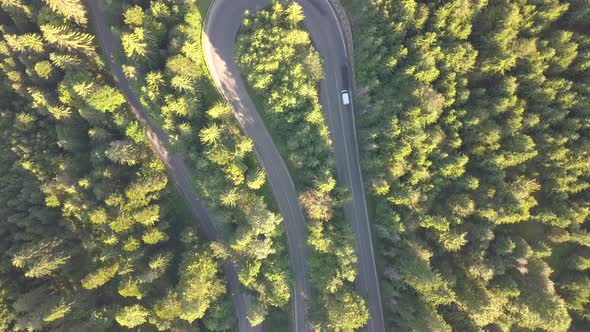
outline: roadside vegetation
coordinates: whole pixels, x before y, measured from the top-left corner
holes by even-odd
[[[590,279],[588,274],[590,197],[590,74],[590,3],[584,0],[568,1],[489,0],[483,1],[347,0],[346,4],[355,30],[356,97],[366,184],[372,200],[375,235],[380,240],[381,266],[388,329],[424,331],[534,331],[587,331],[590,327]]]
[[[233,326],[233,316],[221,269],[222,256],[219,251],[202,242],[194,222],[184,210],[177,193],[168,180],[164,166],[151,151],[141,125],[135,121],[126,106],[125,99],[112,82],[110,72],[100,57],[95,39],[88,29],[88,18],[84,5],[79,0],[16,1],[0,1],[0,219],[0,331],[106,331],[145,328],[161,330],[185,330],[198,324],[210,330],[230,330]]]
[[[116,26],[121,33],[124,70],[142,101],[170,138],[171,147],[186,158],[191,168],[197,193],[205,200],[211,215],[220,227],[223,239],[223,255],[237,264],[240,282],[253,293],[253,302],[249,318],[252,324],[256,325],[264,321],[271,307],[286,309],[292,289],[282,219],[267,203],[273,203],[266,184],[265,172],[260,167],[253,152],[253,141],[242,134],[230,106],[222,101],[211,81],[204,61],[201,40],[203,18],[198,6],[192,1],[129,1],[116,4],[124,6],[118,10],[123,14]]]
[[[329,134],[318,98],[318,86],[323,74],[320,56],[314,48],[307,32],[300,27],[303,17],[302,8],[296,3],[285,5],[275,1],[271,6],[256,12],[247,14],[238,37],[236,59],[269,130],[294,179],[301,203],[308,218],[309,244],[312,249],[310,272],[314,290],[313,307],[314,321],[320,329],[351,331],[365,325],[369,316],[364,299],[355,292],[353,283],[356,276],[356,260],[353,237],[343,214],[343,205],[349,196],[337,183],[334,177],[334,161]]]
[[[250,139],[243,135],[228,105],[222,101],[210,79],[204,61],[201,42],[202,19],[210,0],[146,0],[106,1],[109,17],[122,42],[118,61],[152,119],[170,137],[170,150],[183,156],[191,168],[195,191],[203,198],[222,235],[219,243],[208,243],[148,143],[143,126],[134,119],[103,58],[82,0],[0,0],[0,331],[191,331],[233,331],[236,324],[221,266],[226,259],[237,264],[240,281],[253,299],[249,318],[252,323],[275,322],[269,330],[284,330],[292,288],[283,226]],[[363,169],[376,242],[387,331],[590,331],[590,323],[590,51],[590,2],[586,0],[343,0],[352,20],[355,42],[356,109]],[[303,17],[300,5],[274,2],[271,6],[246,16],[237,43],[236,60],[294,180],[308,223],[313,324],[321,331],[352,331],[365,325],[369,317],[365,302],[354,290],[357,263],[354,239],[342,209],[350,195],[336,183],[329,132],[318,99],[318,83],[322,77],[322,62],[302,24]]]

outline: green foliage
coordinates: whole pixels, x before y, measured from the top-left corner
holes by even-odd
[[[256,326],[262,323],[263,322],[268,310],[265,304],[257,301],[252,304],[250,304],[249,308],[248,317],[247,317],[249,322],[252,326]]]
[[[163,232],[156,228],[155,228],[148,230],[142,235],[142,239],[144,243],[148,244],[153,245],[166,240],[168,239],[167,235]]]
[[[2,185],[0,189],[0,229],[2,254],[0,258],[0,330],[26,330],[103,331],[145,325],[162,330],[188,327],[180,320],[164,321],[155,314],[153,308],[167,294],[177,289],[174,276],[188,274],[176,262],[189,253],[201,257],[199,247],[183,245],[180,240],[182,223],[189,220],[174,211],[179,209],[173,188],[169,187],[164,165],[150,150],[143,126],[132,120],[132,115],[125,105],[126,99],[109,81],[110,74],[98,54],[94,53],[93,37],[76,11],[85,9],[78,1],[50,1],[57,14],[40,2],[29,8],[16,2],[3,15],[0,37],[0,167]],[[200,319],[210,305],[217,304],[224,289],[217,258],[207,253],[215,272],[202,268],[208,275],[190,283],[207,282],[209,291],[193,298],[184,312]],[[172,227],[180,230],[170,233]]]
[[[95,36],[73,30],[64,26],[48,25],[42,25],[39,27],[43,35],[44,39],[51,44],[55,44],[58,48],[70,51],[74,50],[82,52],[90,52],[94,51],[93,40]]]
[[[150,41],[150,37],[143,28],[137,28],[131,33],[121,35],[121,39],[125,53],[129,57],[140,58],[148,56],[148,43],[154,41]]]
[[[116,313],[115,318],[120,325],[125,327],[132,328],[138,327],[146,322],[149,315],[149,311],[141,305],[136,304],[136,305],[125,307]]]
[[[219,265],[214,261],[210,251],[203,255],[187,254],[180,265],[180,281],[175,290],[169,293],[154,306],[154,312],[161,319],[165,321],[172,321],[175,319],[181,319],[191,323],[197,319],[202,318],[211,304],[222,296],[225,292],[225,287],[218,277],[219,271]]]
[[[105,112],[112,112],[116,110],[120,107],[125,103],[125,99],[123,95],[117,90],[111,87],[106,86],[98,89],[89,96],[87,100],[88,104],[98,110]]]
[[[103,285],[113,278],[118,271],[120,267],[118,263],[115,263],[110,265],[98,268],[97,270],[91,273],[84,277],[81,281],[82,285],[85,289],[89,289],[89,290],[97,288]]]
[[[45,240],[38,243],[28,245],[18,250],[12,258],[12,265],[17,268],[24,270],[24,275],[29,278],[40,278],[49,276],[55,273],[60,268],[67,263],[71,257],[69,256],[61,250],[61,241],[55,239],[53,240]]]
[[[130,26],[142,26],[144,21],[145,16],[142,8],[136,5],[136,6],[131,7],[125,11],[124,16],[124,23]]]
[[[308,33],[301,28],[303,13],[301,6],[296,3],[285,5],[279,2],[273,2],[272,6],[247,16],[238,37],[236,55],[236,60],[254,93],[254,99],[258,101],[259,111],[263,113],[274,139],[294,178],[299,195],[299,200],[309,219],[309,243],[313,249],[310,272],[312,283],[318,294],[313,297],[319,304],[313,318],[322,329],[349,330],[362,327],[368,319],[368,311],[362,298],[351,291],[356,274],[356,260],[353,239],[342,215],[343,205],[346,199],[333,176],[334,162],[329,134],[319,102],[318,87],[323,75],[322,62],[318,53],[313,47]],[[208,142],[217,142],[224,135],[215,128],[208,128],[200,138]],[[211,112],[213,117],[222,116],[224,110],[215,108]],[[351,316],[348,323],[338,322],[342,314]],[[258,275],[259,266],[253,265],[248,273]],[[249,281],[251,276],[245,273],[240,277]],[[224,162],[224,155],[219,155],[215,159]],[[265,307],[261,305],[257,310],[264,311]],[[337,309],[339,305],[346,307]]]
[[[87,25],[86,11],[84,6],[81,1],[77,0],[44,0],[50,8],[58,13],[80,25]]]
[[[8,308],[5,303],[0,303],[0,329],[4,330],[8,330],[9,327],[11,323],[14,319],[14,317],[12,313]]]
[[[123,44],[124,72],[132,81],[134,90],[149,110],[155,123],[159,123],[170,139],[170,145],[185,156],[190,165],[196,192],[203,198],[211,214],[218,222],[222,239],[215,248],[219,259],[230,259],[237,265],[242,283],[257,296],[263,309],[257,319],[264,320],[271,306],[284,307],[289,303],[291,289],[285,247],[280,244],[283,235],[281,220],[268,206],[261,194],[269,191],[265,186],[265,174],[256,161],[253,142],[242,134],[232,114],[231,107],[221,101],[207,75],[201,47],[202,18],[196,5],[185,1],[173,6],[156,0],[124,9],[121,25]],[[179,285],[154,305],[155,316],[149,321],[161,329],[201,319],[220,330],[232,329],[233,322],[226,309],[216,309],[215,315],[208,313],[207,307],[226,308],[208,298],[226,302],[211,285],[212,292],[202,295],[203,299],[186,299]],[[135,145],[129,141],[115,142],[106,152],[109,159],[120,164],[134,166],[133,161],[142,160],[131,148]],[[164,230],[159,227],[144,229],[140,239],[147,245],[160,246],[166,239]],[[127,218],[121,218],[111,223],[111,228],[122,234],[131,231],[136,224]]]
[[[114,162],[130,166],[134,166],[144,157],[145,153],[139,146],[135,145],[128,141],[112,141],[110,145],[109,149],[105,151],[105,156]]]
[[[51,309],[51,311],[42,319],[46,322],[51,322],[64,318],[72,309],[72,303],[66,303],[68,304],[63,303],[65,304],[61,304],[56,307]]]
[[[138,280],[134,280],[130,278],[125,281],[122,281],[119,286],[118,291],[121,296],[126,297],[134,297],[139,300],[141,300],[143,296],[143,295],[140,288],[140,283]]]
[[[311,190],[304,193],[300,196],[300,201],[302,206],[306,211],[310,218],[321,221],[326,222],[331,220],[333,216],[333,207],[334,203],[332,198],[329,193],[323,193],[317,190]]]
[[[36,63],[34,68],[37,75],[41,78],[45,79],[49,79],[51,76],[53,68],[52,67],[51,63],[48,61],[41,61]]]
[[[233,321],[227,318],[232,316],[232,309],[229,300],[224,302],[218,303],[209,308],[203,322],[205,326],[208,330],[215,331],[230,331],[233,327]]]
[[[355,29],[355,72],[360,110],[357,116],[365,176],[374,200],[375,221],[383,263],[382,271],[384,296],[394,300],[383,304],[391,330],[496,330],[501,331],[540,330],[559,331],[588,329],[588,317],[585,293],[575,297],[569,289],[575,289],[584,283],[582,276],[587,267],[588,249],[585,230],[590,210],[588,203],[588,91],[589,82],[578,66],[589,54],[587,24],[575,19],[588,14],[583,8],[587,1],[417,1],[380,0],[376,1],[346,1]]]
[[[219,270],[211,256],[207,257],[194,257],[185,262],[186,266],[182,269],[181,280],[179,286],[182,291],[183,296],[188,306],[181,315],[181,318],[191,322],[202,317],[209,306],[210,302],[225,293],[225,286],[216,276]]]
[[[42,37],[38,34],[32,33],[27,34],[18,35],[14,35],[6,34],[4,37],[9,47],[13,49],[18,52],[27,53],[27,52],[38,53],[44,53],[44,45]]]
[[[369,318],[369,312],[365,305],[364,301],[360,296],[349,290],[344,289],[340,291],[342,293],[329,298],[326,305],[327,309],[326,310],[331,327],[336,331],[354,331],[364,326]]]

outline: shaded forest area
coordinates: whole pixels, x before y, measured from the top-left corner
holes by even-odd
[[[110,73],[99,55],[95,39],[88,27],[88,19],[84,5],[78,0],[54,1],[14,1],[0,1],[0,163],[2,170],[0,192],[0,249],[0,330],[113,331],[142,327],[152,330],[192,330],[202,327],[212,331],[232,330],[236,324],[219,264],[230,254],[223,243],[208,245],[200,240],[196,225],[173,186],[168,181],[164,166],[150,150],[143,127],[133,119],[120,92],[113,85]],[[238,235],[249,240],[250,234],[244,231]],[[162,3],[158,8],[163,11],[169,5]],[[256,215],[265,213],[261,208]]]
[[[339,186],[335,178],[334,157],[328,129],[319,101],[318,92],[319,82],[324,75],[320,56],[313,46],[308,32],[302,28],[303,12],[301,6],[295,2],[287,5],[274,1],[271,6],[253,13],[247,13],[238,37],[236,52],[236,60],[248,85],[252,91],[251,95],[263,117],[277,147],[288,167],[300,197],[300,202],[308,218],[308,243],[312,249],[310,261],[310,275],[313,288],[312,309],[312,319],[317,328],[324,330],[352,331],[365,325],[370,316],[364,300],[354,289],[357,260],[353,235],[343,213],[343,203],[350,199],[347,190]]]
[[[129,1],[112,3],[109,12],[123,15],[112,14],[114,29],[120,33],[122,44],[121,60],[124,72],[142,103],[150,113],[154,122],[159,124],[170,138],[171,148],[186,157],[192,172],[192,178],[196,191],[205,202],[211,215],[219,227],[223,242],[218,251],[237,264],[240,282],[252,293],[253,302],[250,308],[249,320],[255,326],[266,319],[271,311],[287,312],[292,289],[282,217],[276,212],[274,200],[266,183],[266,176],[255,157],[252,140],[242,133],[229,105],[224,102],[213,85],[205,64],[201,42],[204,1]]]
[[[419,331],[534,331],[588,331],[590,327],[590,237],[588,231],[590,206],[590,3],[586,0],[565,1],[507,0],[471,1],[357,0],[346,1],[355,31],[357,97],[364,170],[372,201],[375,236],[379,238],[380,265],[385,315],[391,328]]]
[[[220,265],[227,258],[238,264],[240,281],[255,298],[249,318],[255,324],[277,315],[286,319],[291,288],[283,227],[252,146],[212,84],[201,51],[201,23],[207,1],[111,1],[108,13],[122,41],[120,60],[134,89],[156,123],[169,135],[172,149],[187,157],[196,191],[204,199],[222,234],[221,243],[204,244],[193,220],[147,142],[143,127],[132,117],[99,52],[81,0],[0,0],[0,294],[0,330],[113,331],[132,329],[225,331],[236,328]],[[354,27],[357,114],[363,163],[372,213],[388,329],[422,331],[590,331],[590,236],[587,231],[590,211],[590,1],[547,0],[344,0]],[[237,60],[294,178],[309,224],[314,321],[320,328],[347,330],[364,325],[369,316],[363,299],[354,292],[355,266],[354,242],[341,208],[350,195],[336,184],[329,136],[316,91],[322,72],[321,61],[301,23],[301,7],[277,4],[247,16],[239,38]]]

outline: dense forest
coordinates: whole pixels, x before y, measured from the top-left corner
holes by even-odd
[[[220,233],[220,241],[209,244],[146,138],[145,127],[133,117],[105,62],[85,3],[80,0],[0,0],[0,331],[235,331],[235,316],[221,265],[228,260],[236,264],[240,281],[252,301],[248,318],[254,326],[266,321],[268,330],[284,330],[289,324],[292,283],[283,224],[264,173],[255,156],[252,140],[243,134],[231,110],[214,87],[203,58],[202,25],[209,0],[129,0],[104,2],[111,29],[122,41],[116,59],[151,119],[169,137],[169,150],[186,160],[195,192],[202,198]],[[355,110],[381,284],[387,331],[590,331],[590,4],[589,0],[344,0],[354,31]],[[236,44],[236,60],[253,99],[289,169],[307,218],[312,296],[309,303],[312,323],[318,331],[351,331],[365,325],[370,316],[364,300],[354,289],[357,262],[354,239],[342,207],[351,195],[336,181],[332,145],[317,90],[323,75],[322,60],[304,28],[301,5],[276,1],[266,8],[246,14]]]
[[[365,325],[369,317],[364,299],[355,292],[353,283],[355,279],[357,259],[354,250],[354,241],[349,225],[344,218],[343,203],[349,198],[349,194],[337,184],[334,174],[334,158],[329,133],[319,101],[318,88],[323,72],[320,56],[312,45],[309,35],[302,27],[303,14],[301,6],[296,3],[285,5],[279,2],[275,2],[268,8],[247,14],[238,37],[236,59],[249,86],[258,109],[264,117],[274,141],[287,164],[295,183],[296,190],[300,193],[300,202],[307,215],[309,235],[308,242],[312,249],[310,273],[313,288],[312,309],[314,324],[321,330],[351,331]]]
[[[363,167],[372,202],[375,236],[379,238],[380,265],[385,314],[391,329],[419,331],[588,331],[590,327],[590,238],[589,234],[590,196],[590,3],[586,0],[480,0],[424,1],[408,0],[346,0],[354,29],[356,90]]]
[[[221,248],[224,255],[237,264],[240,282],[251,291],[253,302],[249,319],[253,325],[263,322],[273,308],[288,312],[291,288],[291,279],[281,217],[275,212],[274,201],[265,182],[266,178],[254,155],[252,140],[243,135],[229,105],[222,101],[210,78],[204,61],[201,40],[204,1],[196,4],[191,1],[131,1],[112,3],[109,12],[123,15],[110,14],[118,19],[112,25],[121,33],[122,49],[121,56],[124,72],[154,121],[163,128],[170,138],[172,148],[185,156],[191,168],[196,191],[205,201],[222,234],[223,244]]]
[[[185,330],[202,326],[211,331],[231,330],[234,325],[234,317],[220,266],[225,257],[224,244],[207,245],[199,235],[196,222],[186,211],[182,199],[168,181],[163,163],[151,152],[142,126],[132,118],[122,94],[115,88],[108,70],[97,52],[97,46],[88,25],[88,16],[84,6],[79,0],[57,1],[15,1],[0,1],[0,140],[1,144],[0,229],[2,253],[0,257],[0,330],[110,331],[149,325],[151,330]],[[248,244],[247,238],[257,236],[241,231],[242,243]]]

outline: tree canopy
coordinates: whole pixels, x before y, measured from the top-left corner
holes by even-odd
[[[354,292],[353,284],[355,280],[357,259],[354,250],[354,240],[348,223],[344,218],[342,192],[334,176],[334,156],[328,128],[320,105],[318,93],[319,83],[323,76],[322,59],[313,46],[308,32],[302,28],[303,14],[301,6],[296,2],[286,4],[275,2],[260,11],[246,14],[237,41],[236,60],[248,84],[254,92],[253,97],[294,180],[300,203],[308,218],[308,243],[312,249],[310,261],[310,275],[314,289],[313,319],[315,324],[322,329],[355,330],[365,325],[369,317],[364,299]],[[342,315],[347,316],[346,321],[342,321]]]
[[[393,328],[404,330],[584,331],[588,329],[587,291],[572,295],[572,289],[581,290],[586,283],[587,227],[590,210],[588,105],[590,101],[588,71],[589,42],[587,1],[466,1],[379,0],[375,1],[346,1],[355,31],[355,63],[357,114],[367,191],[372,197],[375,228],[383,263],[381,270],[388,323]]]
[[[155,123],[159,124],[170,139],[171,147],[185,156],[191,169],[191,179],[195,185],[195,190],[205,202],[220,231],[221,239],[216,249],[237,265],[240,283],[257,297],[257,313],[250,322],[258,324],[263,322],[274,308],[284,311],[291,297],[291,281],[281,217],[273,206],[274,202],[266,183],[266,175],[255,157],[253,141],[242,133],[229,105],[223,102],[213,85],[204,62],[201,45],[202,18],[198,6],[191,1],[173,2],[152,1],[121,7],[122,16],[118,26],[122,30],[123,59],[125,72],[132,84],[135,92],[146,106]],[[204,316],[194,300],[194,307],[182,306],[178,294],[170,294],[162,311],[168,306],[172,312],[190,311],[184,315],[199,318]],[[125,145],[113,146],[113,156],[124,162],[129,151]],[[143,240],[157,238],[160,234],[149,234],[143,236]],[[218,310],[218,315],[228,310]]]
[[[221,272],[222,261],[196,232],[196,223],[186,211],[176,190],[169,182],[164,165],[150,149],[144,130],[127,109],[124,96],[115,86],[97,51],[94,35],[86,28],[87,20],[85,6],[78,0],[52,1],[35,1],[29,6],[19,1],[3,2],[0,11],[0,171],[0,232],[2,253],[0,257],[0,330],[15,331],[102,331],[144,327],[160,330],[185,329],[208,316],[210,307],[213,321],[223,319],[220,330],[233,329],[233,312],[219,311],[230,301]],[[181,315],[161,314],[174,294],[178,294]]]

